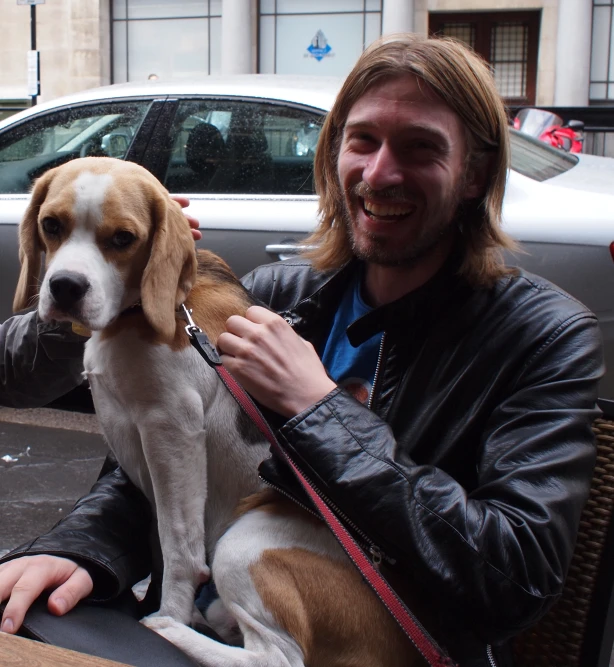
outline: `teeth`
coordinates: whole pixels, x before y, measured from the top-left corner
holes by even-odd
[[[407,207],[407,205],[390,203],[386,204],[382,204],[373,202],[369,202],[365,200],[364,205],[365,210],[375,216],[381,217],[388,216],[403,216],[411,214],[415,208],[412,207]]]

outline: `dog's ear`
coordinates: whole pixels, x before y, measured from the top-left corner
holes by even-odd
[[[179,204],[171,200],[165,191],[160,190],[155,193],[152,206],[152,221],[154,230],[150,257],[143,274],[141,286],[141,302],[145,316],[151,326],[166,340],[173,340],[176,327],[175,310],[184,302],[196,279],[197,265],[195,244],[186,219]]]
[[[44,248],[39,235],[38,226],[38,217],[41,206],[47,195],[50,184],[54,176],[49,170],[35,182],[30,202],[19,227],[19,254],[21,269],[13,303],[13,310],[16,312],[32,305],[39,289],[39,278],[41,267],[41,258]]]

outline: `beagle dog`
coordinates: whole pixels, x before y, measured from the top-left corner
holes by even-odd
[[[150,502],[156,518],[163,563],[161,608],[142,622],[180,647],[200,665],[222,667],[343,666],[362,665],[394,667],[416,664],[417,653],[342,550],[325,524],[274,490],[259,491],[258,464],[267,454],[268,446],[212,370],[191,346],[178,310],[184,304],[215,345],[229,315],[244,313],[254,301],[222,260],[208,251],[196,253],[189,228],[180,208],[154,176],[136,164],[115,159],[93,157],[74,160],[49,171],[37,180],[20,231],[21,272],[14,302],[17,311],[31,304],[37,297],[40,319],[69,321],[92,332],[85,348],[84,367],[104,434],[121,467]],[[192,629],[195,590],[210,575],[209,562],[220,598],[208,609],[206,622],[230,644],[222,644]],[[39,289],[42,253],[46,255],[46,271]]]

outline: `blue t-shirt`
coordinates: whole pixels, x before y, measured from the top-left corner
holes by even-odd
[[[330,376],[338,385],[344,388],[363,404],[367,404],[370,396],[375,375],[382,336],[382,333],[376,334],[357,347],[352,346],[346,333],[347,327],[355,321],[372,310],[363,300],[361,294],[361,275],[357,275],[353,282],[348,285],[335,316],[322,356],[322,362]]]

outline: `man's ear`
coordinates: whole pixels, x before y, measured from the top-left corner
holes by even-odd
[[[32,305],[38,295],[42,253],[44,249],[38,230],[38,217],[41,206],[47,195],[49,186],[54,176],[52,169],[36,180],[32,193],[31,199],[20,225],[19,230],[19,256],[21,264],[21,269],[13,303],[13,311],[20,311]]]
[[[491,171],[491,160],[492,156],[483,154],[472,158],[466,169],[465,179],[463,191],[463,199],[468,200],[482,198],[485,194]]]
[[[196,279],[197,265],[195,244],[188,223],[179,204],[171,200],[165,190],[160,189],[155,192],[152,203],[152,223],[154,231],[150,257],[144,271],[141,286],[141,302],[145,316],[150,325],[166,340],[173,340],[176,327],[175,310],[184,302]]]

